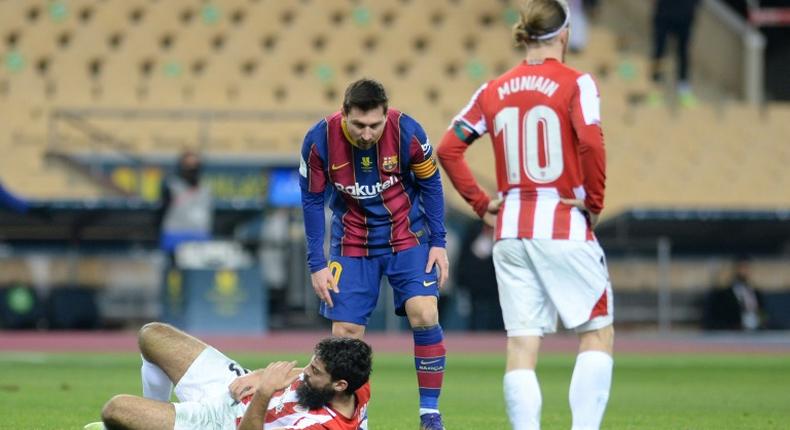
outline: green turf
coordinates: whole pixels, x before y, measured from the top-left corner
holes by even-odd
[[[707,429],[790,429],[790,361],[789,357],[704,355],[686,356],[633,356],[619,355],[617,359],[612,393],[604,423],[604,429],[702,430]],[[135,354],[76,354],[0,353],[0,429],[81,429],[83,424],[97,419],[102,404],[115,393],[139,393],[139,356]],[[441,405],[448,429],[508,429],[501,391],[503,357],[499,355],[450,354]],[[377,355],[374,362],[373,399],[369,413],[371,430],[417,429],[415,378],[409,355]],[[538,371],[543,393],[543,430],[570,429],[570,416],[567,405],[567,390],[574,357],[569,355],[551,355],[542,358]],[[249,367],[258,366],[273,359],[298,358],[304,363],[307,357],[230,354]]]

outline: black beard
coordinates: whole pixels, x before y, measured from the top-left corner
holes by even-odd
[[[331,401],[334,396],[334,391],[331,385],[322,390],[313,388],[305,380],[303,383],[299,385],[296,391],[298,404],[311,410],[321,408]]]

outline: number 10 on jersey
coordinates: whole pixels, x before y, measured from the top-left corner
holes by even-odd
[[[495,135],[503,134],[505,161],[507,172],[508,183],[514,185],[520,184],[522,171],[532,182],[541,184],[553,182],[561,176],[564,167],[563,156],[562,138],[558,114],[551,108],[544,105],[538,105],[528,110],[521,118],[519,107],[506,107],[499,111],[494,118],[495,126]],[[546,160],[541,164],[539,152],[541,148]],[[523,159],[519,156],[523,147]]]

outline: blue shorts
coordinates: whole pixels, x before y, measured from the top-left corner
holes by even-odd
[[[330,292],[334,307],[330,307],[322,302],[320,308],[320,314],[333,321],[348,322],[367,326],[370,317],[377,304],[382,277],[386,275],[394,291],[394,303],[397,315],[405,316],[405,304],[408,299],[418,296],[439,296],[438,276],[436,266],[428,273],[424,273],[428,258],[429,247],[426,243],[401,252],[371,257],[355,257],[333,256],[329,264],[329,268],[335,278],[340,291],[339,293]]]

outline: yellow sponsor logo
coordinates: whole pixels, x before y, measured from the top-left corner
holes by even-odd
[[[333,277],[334,283],[336,285],[338,285],[341,274],[343,269],[341,264],[339,262],[333,261],[329,263],[328,267]]]
[[[361,160],[361,163],[363,171],[371,171],[373,167],[373,163],[370,158],[369,156],[363,156]]]

